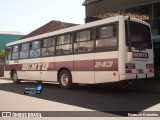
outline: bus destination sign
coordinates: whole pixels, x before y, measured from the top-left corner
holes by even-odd
[[[148,58],[148,53],[142,52],[133,52],[133,58]]]

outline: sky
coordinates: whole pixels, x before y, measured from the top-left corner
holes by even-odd
[[[21,33],[27,34],[31,32],[49,22],[53,20],[56,20],[65,22],[82,24],[84,23],[85,15],[85,7],[81,4],[86,0],[1,0],[0,7],[0,31],[14,31],[23,32]]]

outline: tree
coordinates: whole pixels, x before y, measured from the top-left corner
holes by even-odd
[[[4,50],[0,50],[0,59],[4,59],[5,55],[5,51]]]

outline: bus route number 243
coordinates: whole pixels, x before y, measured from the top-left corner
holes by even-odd
[[[99,67],[107,68],[111,68],[113,64],[113,61],[104,61],[100,62],[96,62],[95,64],[95,68],[101,68]]]

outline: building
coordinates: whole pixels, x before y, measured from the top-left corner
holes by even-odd
[[[93,21],[110,17],[117,15],[121,12],[124,12],[125,15],[128,15],[132,17],[136,17],[137,18],[145,21],[151,24],[152,30],[152,34],[155,35],[160,35],[160,0],[85,0],[83,4],[85,6],[86,12],[86,19],[85,17],[86,22],[90,22]]]
[[[23,34],[19,32],[12,32],[4,31],[0,31],[0,50],[5,50],[5,46],[7,43],[15,41],[20,39],[24,34]]]
[[[23,35],[22,33],[18,32],[14,32],[4,31],[0,31],[0,76],[1,78],[4,74],[4,53],[6,44],[13,41],[19,40]]]

